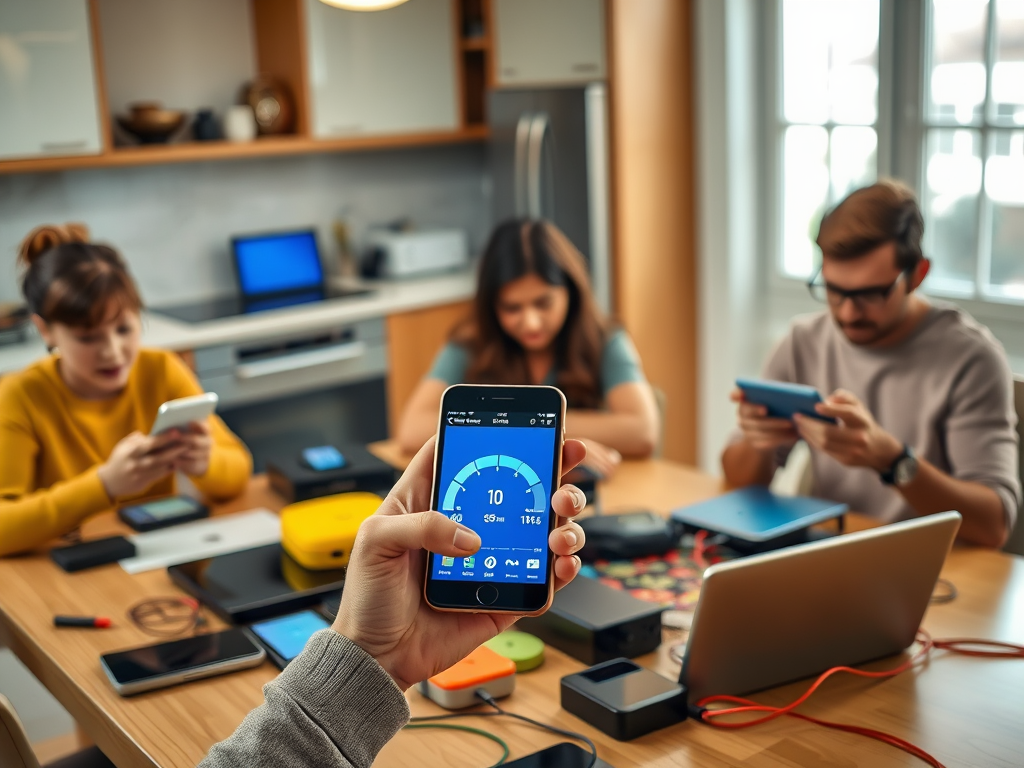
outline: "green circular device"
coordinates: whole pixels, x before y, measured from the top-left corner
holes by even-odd
[[[538,668],[544,662],[544,643],[538,638],[532,635],[518,631],[508,630],[487,641],[484,645],[495,652],[515,662],[517,674]]]

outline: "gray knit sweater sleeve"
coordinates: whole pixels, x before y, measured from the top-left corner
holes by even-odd
[[[380,750],[409,719],[409,709],[405,697],[390,677],[371,656],[347,638],[329,629],[315,633],[304,650],[279,676],[264,687],[265,703],[248,714],[232,736],[212,748],[199,768],[253,768],[321,766],[325,768],[368,768]]]

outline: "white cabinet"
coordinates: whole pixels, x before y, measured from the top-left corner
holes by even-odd
[[[100,129],[94,77],[93,56],[87,0],[0,0],[0,158],[35,157],[43,155],[98,154],[101,150]]]
[[[494,15],[496,55],[495,78],[499,87],[577,84],[606,79],[604,28],[604,0],[494,0]]]
[[[345,11],[316,0],[306,0],[312,133],[317,138],[405,133],[458,129],[460,122],[457,97],[453,8],[451,0],[411,0],[394,8],[373,12]]]

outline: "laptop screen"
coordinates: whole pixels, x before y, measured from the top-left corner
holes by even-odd
[[[314,231],[298,231],[232,238],[232,242],[237,274],[242,295],[246,298],[321,288],[323,283],[323,274]]]

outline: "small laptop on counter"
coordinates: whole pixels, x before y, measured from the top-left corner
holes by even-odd
[[[158,312],[186,322],[200,322],[343,297],[363,295],[370,292],[364,289],[337,289],[328,284],[320,257],[315,230],[300,230],[235,236],[231,241],[234,270],[239,293],[186,304],[153,308]]]
[[[913,643],[938,578],[962,519],[958,512],[945,512],[718,564],[706,569],[683,658],[679,683],[688,687],[688,700],[693,703],[710,694],[741,695],[815,675],[835,666],[854,665],[900,653]]]

